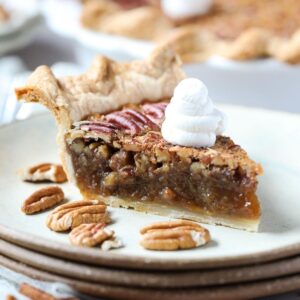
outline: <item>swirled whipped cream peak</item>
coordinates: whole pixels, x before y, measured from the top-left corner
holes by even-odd
[[[163,122],[161,130],[163,138],[168,142],[175,145],[190,147],[210,147],[214,145],[216,140],[216,136],[222,134],[226,126],[226,117],[222,112],[215,108],[211,100],[208,95],[208,91],[203,82],[195,78],[187,78],[180,82],[175,89],[173,96],[165,111],[165,119]]]
[[[161,0],[161,7],[164,13],[169,17],[173,19],[184,19],[193,17],[205,14],[209,11],[212,5],[212,0]]]

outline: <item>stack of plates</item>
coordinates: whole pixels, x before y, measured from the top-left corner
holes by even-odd
[[[218,226],[205,226],[211,231],[212,241],[207,246],[192,250],[169,252],[146,251],[139,246],[139,229],[148,223],[167,219],[163,217],[144,214],[128,210],[109,208],[114,222],[110,227],[115,231],[117,236],[123,240],[125,248],[104,252],[97,248],[89,249],[74,247],[69,244],[68,235],[52,232],[44,225],[48,212],[27,217],[20,212],[21,202],[36,189],[45,186],[21,182],[15,174],[19,168],[41,162],[58,161],[57,148],[55,144],[56,127],[50,115],[44,114],[0,128],[0,168],[1,172],[0,183],[1,196],[0,225],[0,264],[30,276],[44,280],[65,282],[83,293],[118,299],[207,299],[250,298],[290,291],[300,288],[300,201],[300,162],[299,157],[300,141],[298,136],[300,131],[300,117],[296,115],[232,106],[222,106],[229,119],[229,128],[227,132],[238,143],[244,146],[251,157],[262,164],[264,168],[264,174],[260,180],[258,194],[262,202],[263,210],[262,222],[258,233],[251,233]],[[80,196],[76,190],[67,183],[61,186],[69,200],[78,200]]]

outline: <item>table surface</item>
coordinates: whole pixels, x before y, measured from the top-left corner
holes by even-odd
[[[9,53],[8,55],[19,56],[17,57],[21,58],[27,68],[32,70],[38,66],[44,64],[51,65],[59,61],[69,62],[74,63],[78,63],[75,50],[78,46],[76,42],[71,40],[60,37],[52,33],[44,26],[31,44],[25,48],[21,50]],[[263,299],[278,300],[289,299],[293,300],[296,299],[300,299],[300,291],[293,293],[263,298]],[[12,289],[8,290],[8,283],[0,278],[0,298],[5,297],[6,293]],[[0,275],[1,273],[1,267],[0,269]]]

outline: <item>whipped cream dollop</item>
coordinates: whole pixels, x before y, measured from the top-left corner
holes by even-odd
[[[161,7],[164,13],[169,17],[173,19],[182,19],[194,17],[200,15],[206,14],[210,9],[212,5],[212,0],[161,0]]]
[[[226,124],[226,117],[222,112],[216,109],[208,95],[208,91],[203,82],[195,78],[187,78],[180,82],[174,90],[174,95],[171,100],[165,111],[165,119],[162,125],[162,135],[165,140],[172,144],[190,147],[210,147],[214,145],[216,140],[216,136],[221,134],[225,130]]]

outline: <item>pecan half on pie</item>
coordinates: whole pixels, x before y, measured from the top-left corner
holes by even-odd
[[[214,54],[236,60],[247,60],[262,57],[272,57],[291,64],[300,63],[300,0],[196,0],[192,1],[180,0],[175,1],[169,0],[120,1],[102,0],[87,0],[83,6],[81,22],[85,27],[105,33],[124,36],[132,38],[157,41],[171,43],[184,61],[192,62],[205,60]]]
[[[256,231],[260,218],[260,205],[255,194],[257,186],[257,177],[261,172],[261,167],[253,161],[249,159],[245,151],[228,137],[218,135],[214,146],[197,148],[172,145],[163,139],[160,128],[164,117],[164,112],[176,86],[185,76],[173,51],[168,48],[160,48],[155,50],[147,60],[123,64],[112,61],[104,57],[98,57],[90,69],[80,76],[73,77],[55,78],[48,66],[42,66],[36,69],[29,79],[27,86],[16,89],[17,98],[32,102],[39,102],[47,106],[54,114],[59,126],[58,140],[63,163],[68,176],[79,188],[84,197],[88,199],[100,199],[109,205],[116,207],[134,208],[139,211],[209,223]]]

